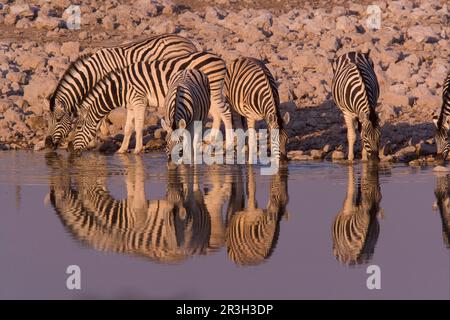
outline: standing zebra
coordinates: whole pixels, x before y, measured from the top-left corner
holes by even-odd
[[[169,86],[165,101],[165,120],[161,119],[162,128],[167,132],[166,137],[166,152],[169,162],[172,158],[172,152],[174,147],[178,144],[183,143],[183,154],[190,148],[190,155],[193,156],[194,163],[197,163],[197,149],[201,143],[201,132],[194,131],[194,122],[202,122],[202,128],[207,119],[210,106],[210,88],[208,78],[202,71],[194,69],[186,69],[175,73],[171,78],[168,85]],[[176,138],[174,132],[177,129],[186,129],[190,132],[191,141],[184,141],[182,133]],[[187,143],[191,143],[190,147]]]
[[[444,81],[442,97],[443,100],[441,110],[439,117],[433,115],[433,121],[436,127],[436,133],[435,137],[437,148],[437,158],[440,159],[445,160],[450,150],[450,144],[449,140],[448,135],[449,126],[447,117],[449,116],[450,112],[450,72]]]
[[[354,156],[354,145],[356,138],[355,127],[357,127],[361,134],[362,146],[362,159],[366,160],[370,159],[375,160],[379,160],[378,152],[379,148],[380,132],[379,121],[375,109],[379,95],[379,87],[374,68],[373,62],[369,55],[370,51],[366,53],[356,52],[349,52],[335,59],[333,63],[333,67],[334,75],[332,85],[332,93],[335,103],[343,113],[347,128],[348,150],[348,160],[353,162]]]
[[[249,132],[249,163],[254,163],[253,154],[256,147],[256,138],[254,130],[256,120],[265,120],[271,135],[271,141],[277,142],[272,147],[272,155],[279,159],[287,159],[286,152],[286,145],[288,140],[288,136],[285,126],[289,121],[289,113],[286,113],[282,119],[279,109],[280,104],[278,91],[274,78],[262,61],[252,58],[243,57],[237,59],[228,67],[224,85],[227,102],[232,106],[233,112],[239,114],[241,119],[245,116]],[[279,130],[278,135],[275,130]]]
[[[217,104],[213,105],[213,100],[222,97],[223,80],[225,75],[226,69],[224,61],[216,55],[206,52],[199,52],[179,57],[150,63],[144,62],[135,63],[123,69],[110,73],[94,87],[81,103],[80,108],[84,112],[78,122],[74,139],[69,144],[69,149],[74,153],[81,153],[95,136],[99,122],[112,110],[119,107],[124,107],[128,109],[127,120],[123,146],[118,152],[122,152],[128,145],[131,134],[133,118],[136,131],[136,143],[135,154],[140,153],[143,148],[143,137],[142,137],[145,109],[149,105],[153,107],[163,107],[171,76],[181,70],[188,69],[197,69],[201,71],[208,77],[211,95],[211,111],[214,118],[227,113],[231,121],[231,115],[229,111],[215,108]]]
[[[163,35],[153,36],[143,40],[118,46],[100,49],[93,53],[81,55],[78,59],[71,64],[62,77],[53,93],[44,101],[50,111],[48,125],[48,134],[45,140],[46,147],[56,149],[61,142],[68,134],[72,128],[73,118],[78,116],[79,110],[79,104],[91,89],[99,81],[108,73],[117,69],[121,69],[133,63],[141,61],[152,61],[165,59],[180,56],[198,51],[191,41],[180,36],[174,35],[167,34]]]
[[[373,255],[379,234],[379,223],[377,219],[377,215],[383,213],[380,207],[381,195],[378,174],[378,167],[363,163],[361,179],[358,183],[356,192],[355,193],[354,166],[349,166],[347,192],[343,207],[334,220],[332,232],[333,237],[333,253],[338,261],[342,263],[351,265],[365,263],[369,261]]]

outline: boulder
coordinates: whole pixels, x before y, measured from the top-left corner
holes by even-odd
[[[70,41],[71,42],[64,42],[61,47],[61,54],[64,56],[69,57],[70,61],[74,61],[78,58],[80,49],[80,45],[78,41],[74,42]]]

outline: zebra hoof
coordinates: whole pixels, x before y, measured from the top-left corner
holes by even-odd
[[[123,154],[127,153],[127,150],[118,149],[120,150],[116,151],[116,154]]]

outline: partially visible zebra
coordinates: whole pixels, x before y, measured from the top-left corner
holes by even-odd
[[[243,193],[242,187],[238,186],[242,183],[241,177],[238,177],[237,183],[232,190],[232,194],[230,200],[233,204],[227,215],[227,220],[226,241],[228,257],[234,262],[239,265],[257,265],[269,258],[276,246],[278,239],[281,218],[288,215],[286,209],[289,198],[288,197],[287,180],[288,174],[286,168],[280,169],[278,173],[272,176],[269,193],[269,198],[266,209],[259,209],[257,205],[255,195],[256,191],[256,187],[253,170],[249,168],[247,184],[248,190],[248,203],[246,208],[244,208]]]
[[[332,231],[333,245],[333,254],[339,262],[350,265],[366,263],[372,258],[379,235],[379,224],[376,216],[383,213],[380,207],[381,195],[378,174],[378,169],[377,165],[372,166],[367,163],[363,163],[362,168],[361,180],[357,184],[357,189],[355,192],[354,167],[349,165],[347,192],[343,207],[334,220]]]
[[[366,53],[358,52],[349,52],[335,59],[332,65],[334,73],[332,84],[332,93],[335,103],[343,113],[347,128],[348,150],[348,161],[354,160],[354,144],[356,140],[355,128],[357,127],[361,134],[362,148],[362,160],[379,160],[379,151],[380,131],[379,120],[377,115],[375,109],[379,95],[379,87],[372,60],[369,55],[370,51]]]
[[[169,170],[168,175],[167,193],[165,199],[155,200],[146,200],[145,196],[142,159],[136,158],[136,164],[132,164],[127,157],[122,157],[128,172],[127,179],[127,198],[123,200],[116,200],[110,193],[105,184],[105,180],[100,179],[95,175],[85,173],[93,168],[92,163],[84,159],[78,162],[73,176],[75,180],[53,179],[50,185],[50,201],[56,212],[64,224],[77,239],[98,250],[145,256],[158,262],[171,263],[181,262],[194,255],[203,255],[208,253],[211,230],[211,221],[203,201],[203,195],[189,172],[182,172],[175,170]],[[51,166],[52,176],[65,175],[64,164],[55,161]],[[99,160],[97,156],[91,160]]]
[[[436,198],[436,203],[433,209],[438,209],[441,217],[442,225],[443,242],[448,249],[450,249],[450,174],[445,176],[438,176],[436,186],[434,193]]]
[[[253,150],[256,150],[256,138],[254,130],[256,120],[265,120],[269,130],[272,135],[271,140],[276,142],[272,145],[272,155],[279,159],[287,159],[286,147],[288,140],[288,134],[285,127],[289,120],[289,113],[286,113],[282,119],[280,113],[280,103],[278,91],[274,78],[262,61],[252,58],[243,57],[237,59],[228,66],[224,87],[224,93],[228,103],[232,106],[232,111],[240,115],[240,120],[246,118],[249,131],[249,163],[254,163]],[[275,129],[280,131],[276,134]]]
[[[449,127],[448,119],[447,118],[450,114],[450,72],[446,78],[444,82],[443,88],[442,99],[443,100],[441,109],[439,117],[435,115],[433,117],[433,121],[436,127],[435,139],[437,147],[437,159],[445,160],[450,150],[450,144],[448,135]]]
[[[222,100],[222,90],[226,69],[224,61],[216,55],[206,52],[199,52],[180,57],[157,61],[151,63],[139,62],[109,74],[94,87],[82,102],[80,108],[84,113],[78,121],[74,139],[69,144],[69,150],[76,154],[81,153],[95,136],[100,121],[112,110],[119,107],[127,107],[128,111],[133,116],[128,116],[123,144],[119,152],[123,152],[128,146],[132,131],[132,124],[133,118],[136,131],[136,142],[135,153],[140,153],[143,148],[143,128],[145,112],[145,108],[149,105],[153,107],[163,107],[171,76],[180,70],[189,69],[197,69],[201,71],[208,77],[212,101],[216,99]],[[212,104],[210,109],[214,117],[228,114],[231,124],[231,115],[229,111],[217,109],[217,104]]]
[[[183,145],[183,158],[198,163],[196,148],[201,148],[201,131],[195,129],[195,121],[203,127],[207,120],[208,114],[210,107],[210,88],[208,78],[202,71],[194,69],[186,69],[175,73],[171,78],[168,85],[168,89],[165,101],[165,119],[161,119],[162,128],[166,131],[166,153],[169,161],[173,160],[172,157],[172,151],[176,145]],[[173,134],[177,130],[188,130],[190,135],[191,140],[186,142],[183,138],[183,134],[179,133]],[[190,151],[190,156],[188,159],[185,153]]]
[[[45,101],[45,103],[50,111],[48,122],[48,134],[45,140],[46,147],[56,149],[60,143],[69,133],[72,129],[73,118],[77,118],[79,111],[79,104],[86,95],[95,85],[99,81],[108,73],[117,69],[121,69],[133,63],[140,61],[145,61],[149,62],[159,60],[180,56],[198,51],[191,41],[180,36],[168,34],[153,36],[142,40],[118,46],[100,49],[92,53],[82,55],[70,65],[58,83],[54,91]]]

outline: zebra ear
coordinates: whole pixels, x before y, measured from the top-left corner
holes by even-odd
[[[182,120],[179,120],[178,124],[178,128],[181,129],[185,129],[186,127],[186,121],[184,119],[180,119]]]
[[[283,117],[283,121],[286,126],[290,121],[290,116],[289,112],[286,112]]]
[[[438,127],[438,119],[437,115],[434,115],[433,118],[433,122],[436,127]]]

